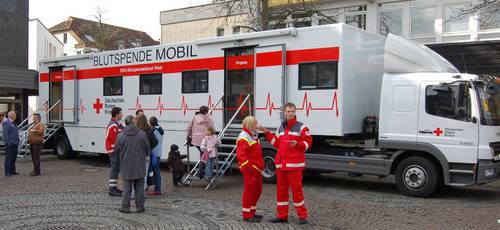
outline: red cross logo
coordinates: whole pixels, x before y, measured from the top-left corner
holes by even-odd
[[[439,129],[438,127],[435,131],[434,129],[434,134],[437,134],[435,135],[439,137],[443,132],[440,128]]]
[[[100,110],[103,108],[103,104],[100,102],[100,98],[97,98],[96,101],[97,102],[93,104],[93,108],[95,109],[97,114],[100,114]]]

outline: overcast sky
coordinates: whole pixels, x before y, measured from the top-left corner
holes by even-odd
[[[207,3],[210,0],[83,0],[29,0],[29,15],[30,19],[38,19],[48,28],[66,20],[69,16],[73,16],[81,18],[94,20],[92,16],[96,11],[97,7],[108,10],[104,17],[106,23],[147,32],[154,40],[159,40],[161,35],[159,19],[161,10],[162,11]]]

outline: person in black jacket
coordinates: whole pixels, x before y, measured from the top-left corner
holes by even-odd
[[[183,159],[187,157],[187,155],[181,155],[178,149],[180,148],[177,145],[173,144],[170,146],[170,150],[167,161],[166,163],[168,167],[172,168],[172,176],[173,186],[176,187],[180,185],[178,184],[185,185],[182,181],[182,178],[184,174],[185,168],[185,166],[182,160]]]
[[[147,119],[145,115],[142,114],[137,117],[137,122],[136,127],[145,132],[148,139],[150,145],[150,149],[154,149],[158,143],[158,141],[155,136],[152,128]],[[150,168],[148,167],[150,163],[150,158],[148,158],[146,164],[146,169]],[[146,191],[147,187],[147,183],[145,182],[145,184],[144,188]],[[147,155],[151,156],[151,152]],[[145,178],[145,181],[146,181],[148,174]],[[147,174],[148,171],[147,169],[146,171],[146,175]]]

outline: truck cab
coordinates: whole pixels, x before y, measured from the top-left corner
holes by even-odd
[[[500,163],[500,96],[499,88],[494,79],[490,77],[459,73],[453,66],[439,56],[425,48],[394,36],[389,36],[386,42],[385,67],[386,72],[383,77],[381,93],[379,133],[378,143],[380,148],[394,152],[391,156],[392,161],[391,174],[395,174],[398,187],[403,193],[418,196],[427,196],[441,184],[460,187],[491,182],[499,177]]]

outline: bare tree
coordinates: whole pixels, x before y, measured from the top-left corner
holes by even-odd
[[[445,23],[448,22],[460,20],[464,18],[474,14],[479,13],[480,15],[478,19],[482,27],[488,27],[495,24],[500,23],[500,0],[480,0],[475,4],[471,4],[459,9],[456,14],[451,16]]]
[[[98,23],[91,23],[82,25],[86,27],[81,30],[87,32],[87,34],[82,35],[86,37],[87,41],[84,52],[86,53],[99,52],[111,50],[115,50],[118,44],[116,44],[118,38],[119,32],[112,26],[104,23],[107,19],[104,15],[109,12],[109,10],[97,6],[94,13],[90,16]]]
[[[224,18],[221,26],[229,25],[230,24],[229,20],[236,15],[247,15],[246,19],[240,27],[245,28],[250,31],[258,31],[282,28],[287,27],[287,23],[292,23],[295,27],[310,26],[313,20],[324,20],[329,23],[333,23],[337,22],[337,17],[340,13],[329,15],[320,10],[319,3],[318,1],[305,0],[289,0],[286,3],[278,5],[270,5],[268,0],[234,0],[232,1],[224,1],[219,9],[219,16]]]

